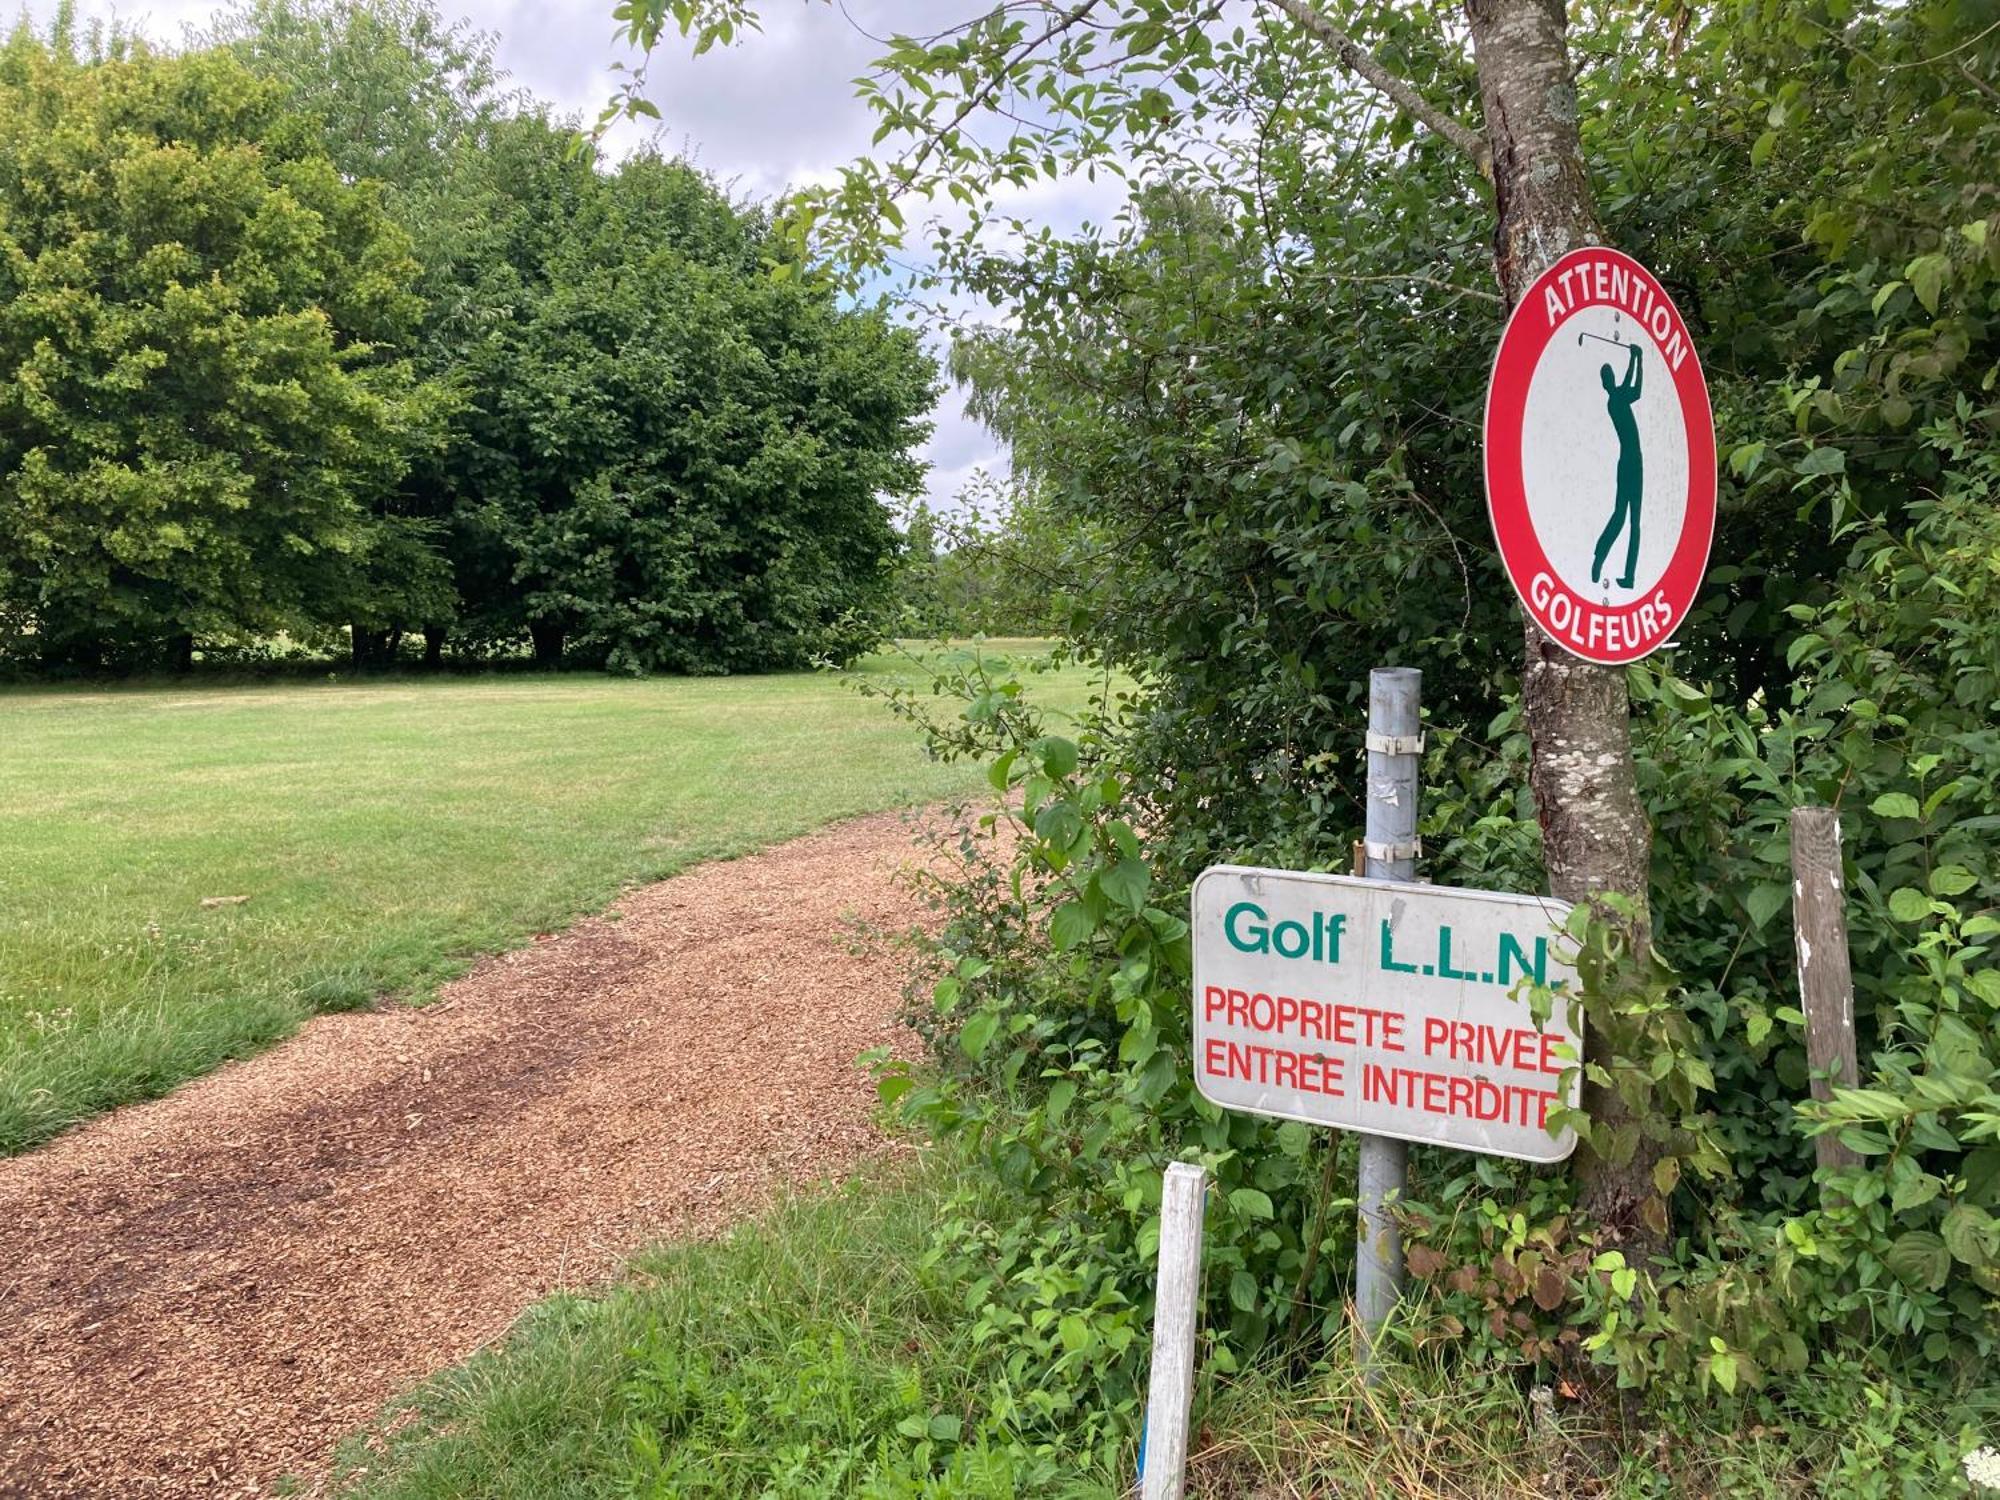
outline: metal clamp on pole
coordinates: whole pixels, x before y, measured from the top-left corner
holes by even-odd
[[[1426,738],[1421,732],[1408,735],[1395,735],[1379,733],[1372,729],[1366,733],[1364,741],[1366,750],[1386,755],[1407,755],[1424,753]]]
[[[1393,843],[1380,843],[1370,840],[1363,840],[1363,850],[1367,861],[1387,863],[1412,861],[1422,855],[1422,844],[1419,838],[1407,842]]]

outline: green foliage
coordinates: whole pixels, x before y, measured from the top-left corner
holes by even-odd
[[[1593,1078],[1634,1112],[1614,1135],[1577,1120],[1590,1150],[1615,1165],[1648,1140],[1661,1162],[1637,1215],[1669,1239],[1645,1264],[1606,1247],[1631,1227],[1577,1222],[1567,1181],[1420,1150],[1408,1214],[1433,1289],[1409,1330],[1472,1368],[1524,1368],[1648,1389],[1655,1412],[1706,1399],[1781,1401],[1786,1384],[1847,1368],[1942,1393],[1976,1386],[2000,1336],[1993,1161],[2000,1027],[1994,1008],[1992,831],[2000,814],[1994,325],[1990,77],[2000,43],[1976,8],[1943,3],[1776,20],[1749,6],[1691,14],[1676,34],[1628,26],[1618,11],[1579,19],[1579,102],[1611,232],[1659,271],[1700,329],[1728,457],[1715,573],[1672,658],[1631,672],[1640,789],[1656,832],[1649,948],[1629,942],[1636,911],[1598,913],[1577,929]],[[1210,1358],[1228,1365],[1340,1301],[1342,1263],[1316,1230],[1340,1175],[1308,1170],[1305,1133],[1206,1114],[1188,1086],[1186,980],[1171,937],[1188,879],[1216,859],[1337,869],[1359,824],[1358,701],[1370,665],[1423,666],[1435,744],[1426,769],[1428,876],[1446,883],[1533,890],[1542,878],[1515,679],[1519,624],[1482,539],[1476,417],[1499,312],[1477,249],[1489,209],[1463,188],[1464,165],[1346,86],[1335,63],[1281,29],[1161,44],[1203,55],[1204,103],[1124,138],[1159,175],[1113,230],[986,252],[965,238],[940,242],[948,273],[1009,309],[1010,326],[961,350],[959,365],[1028,482],[1070,523],[1054,561],[1081,604],[1077,635],[1144,685],[1123,716],[1076,736],[1081,768],[1050,763],[1047,734],[1013,688],[971,676],[945,746],[985,752],[1022,799],[1013,838],[948,886],[934,1018],[940,1078],[901,1095],[933,1129],[968,1132],[992,1170],[1046,1204],[1001,1237],[1011,1274],[993,1296],[1035,1338],[1072,1316],[1109,1342],[1146,1276],[1145,1228],[1163,1159],[1197,1154],[1218,1172]],[[1810,1106],[1789,914],[1788,811],[1809,801],[1845,811],[1862,1086]],[[946,140],[944,174],[1006,176],[992,152],[1035,133],[1073,171],[1106,129],[1082,120],[1083,68],[1058,47],[1005,77],[1073,83],[1076,92],[1001,148]],[[924,55],[898,43],[890,76],[945,85],[884,106],[891,123],[950,114],[956,92],[1031,25],[1019,16]],[[1434,99],[1465,94],[1464,63],[1437,34],[1385,19],[1374,39]],[[1816,1181],[1811,1135],[1835,1129],[1864,1165]],[[1135,1369],[1107,1362],[1100,1405],[1128,1409]],[[1108,93],[1137,101],[1138,51]]]
[[[1039,565],[1054,540],[1053,527],[1030,498],[988,481],[975,483],[960,499],[967,509],[956,515],[938,515],[920,501],[904,526],[904,549],[894,582],[900,633],[947,639],[975,636],[1045,636],[1059,630],[1069,616],[1060,592],[1068,581]],[[979,503],[990,498],[1002,508],[997,522],[983,513]]]
[[[0,524],[0,650],[19,660],[111,668],[189,660],[195,645],[348,628],[356,664],[392,659],[403,634],[422,628],[433,663],[451,632],[468,654],[533,647],[545,666],[570,659],[623,672],[748,672],[855,658],[887,625],[898,540],[888,505],[918,492],[935,369],[912,332],[835,294],[784,224],[730,198],[694,168],[645,149],[610,170],[579,149],[573,127],[500,87],[489,37],[442,19],[430,0],[248,0],[215,20],[188,57],[84,59],[18,34],[3,61],[9,175],[0,184],[0,409],[16,415],[0,444],[10,514]]]
[[[567,135],[535,120],[508,124],[488,190],[501,216],[467,268],[477,298],[493,312],[465,361],[472,406],[451,464],[468,556],[486,571],[481,618],[524,625],[618,671],[743,671],[802,665],[819,655],[845,661],[872,642],[885,615],[896,538],[881,497],[914,493],[922,472],[909,453],[927,430],[918,418],[935,397],[931,363],[909,330],[892,328],[880,311],[844,311],[813,277],[766,274],[773,246],[760,216],[734,208],[693,168],[641,153],[607,175],[569,156]],[[519,215],[517,193],[549,204],[542,214]]]
[[[716,1244],[683,1246],[642,1257],[634,1280],[600,1297],[564,1297],[535,1308],[500,1347],[434,1382],[389,1414],[377,1445],[351,1445],[338,1492],[354,1499],[480,1496],[561,1497],[866,1497],[870,1500],[1013,1500],[1013,1496],[1108,1497],[1118,1489],[1104,1470],[1017,1450],[980,1379],[980,1334],[966,1316],[980,1290],[923,1253],[954,1164],[938,1159],[911,1169],[871,1172],[845,1190],[795,1201]]]
[[[431,579],[421,534],[370,508],[437,436],[445,398],[401,353],[420,313],[409,241],[388,221],[372,188],[348,184],[270,89],[225,56],[162,58],[134,48],[128,57],[88,63],[19,29],[0,53],[0,510],[0,650],[41,662],[147,660],[177,638],[267,632],[346,609],[356,591]]]

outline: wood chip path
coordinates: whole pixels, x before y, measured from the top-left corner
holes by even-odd
[[[894,814],[863,818],[738,861],[716,864],[630,893],[609,915],[478,966],[428,1007],[317,1018],[287,1043],[189,1084],[165,1099],[119,1111],[0,1167],[0,1496],[266,1495],[287,1472],[318,1482],[335,1440],[369,1419],[388,1397],[500,1335],[525,1306],[555,1289],[600,1279],[645,1240],[713,1230],[765,1203],[776,1188],[841,1173],[877,1144],[871,1083],[853,1061],[864,1048],[896,1041],[900,959],[856,938],[855,922],[907,928],[916,905],[893,875],[912,852],[906,820]]]

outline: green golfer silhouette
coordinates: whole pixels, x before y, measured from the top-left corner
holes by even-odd
[[[1641,394],[1641,353],[1636,343],[1629,347],[1629,362],[1621,382],[1610,364],[1601,365],[1600,376],[1607,395],[1607,410],[1619,443],[1614,509],[1596,544],[1591,581],[1600,581],[1606,559],[1621,529],[1630,525],[1623,576],[1616,581],[1621,589],[1633,587],[1640,540],[1641,503],[1644,489],[1643,459],[1632,407]]]

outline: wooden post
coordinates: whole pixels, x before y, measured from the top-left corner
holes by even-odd
[[[1802,1006],[1806,1019],[1806,1041],[1813,1099],[1826,1103],[1834,1086],[1853,1087],[1859,1082],[1853,1016],[1853,989],[1846,924],[1841,839],[1837,813],[1826,807],[1798,807],[1791,812],[1791,854],[1794,879],[1794,923]],[[1818,1163],[1822,1170],[1858,1164],[1859,1157],[1829,1133],[1815,1137]]]
[[[1202,1166],[1175,1162],[1166,1168],[1163,1189],[1151,1370],[1140,1453],[1141,1500],[1181,1500],[1185,1485],[1199,1293],[1206,1174]]]

